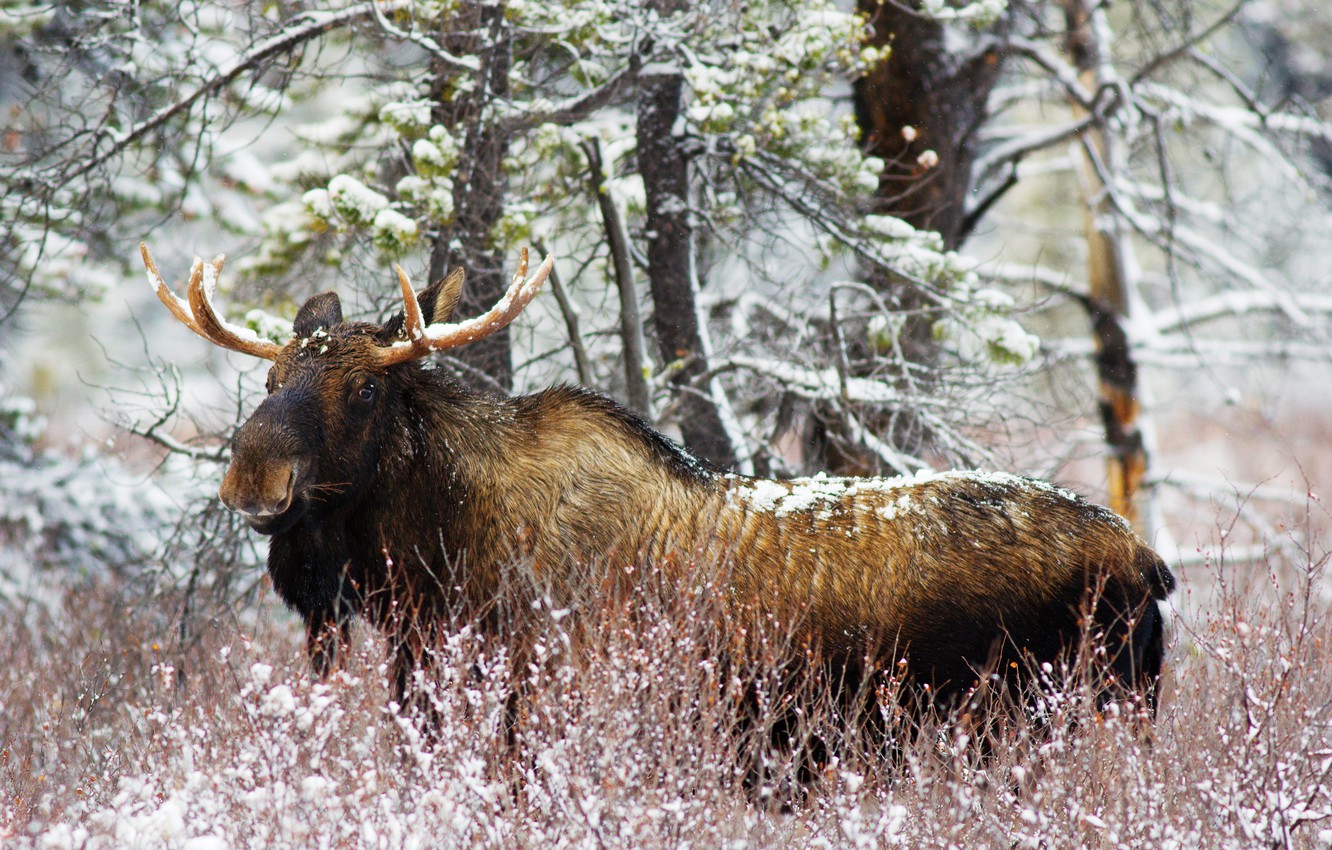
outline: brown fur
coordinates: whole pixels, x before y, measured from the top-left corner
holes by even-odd
[[[396,689],[401,699],[426,648],[459,615],[482,615],[512,569],[528,570],[531,581],[564,599],[585,599],[603,575],[631,581],[652,569],[682,592],[718,577],[712,587],[735,622],[771,615],[826,660],[852,666],[867,656],[905,655],[915,676],[943,688],[965,689],[985,663],[1000,659],[1052,660],[1078,641],[1089,613],[1110,646],[1110,667],[1121,683],[1153,698],[1162,655],[1160,615],[1152,601],[1167,596],[1174,582],[1164,563],[1113,514],[1049,484],[1009,475],[950,473],[907,479],[815,479],[785,483],[730,475],[708,468],[606,397],[566,386],[508,399],[480,395],[415,362],[376,369],[371,351],[392,341],[402,324],[343,323],[335,295],[308,301],[269,376],[270,396],[237,433],[221,496],[272,539],[268,566],[278,593],[307,619],[314,665],[324,671],[353,614],[362,614],[392,636]],[[426,313],[452,308],[439,285],[420,299]]]

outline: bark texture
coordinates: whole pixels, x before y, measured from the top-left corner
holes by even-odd
[[[507,136],[484,118],[485,106],[508,97],[513,44],[505,21],[504,3],[464,3],[457,17],[449,20],[441,42],[455,55],[477,56],[482,68],[474,78],[463,81],[457,70],[437,61],[432,90],[433,120],[463,138],[463,149],[454,178],[454,220],[434,234],[429,271],[431,281],[441,279],[449,269],[462,264],[467,270],[468,278],[457,315],[474,316],[488,309],[505,293],[512,270],[503,268],[506,259],[493,243],[492,232],[502,214],[508,184],[501,166],[508,149]],[[454,356],[473,371],[461,375],[469,385],[511,391],[513,377],[510,331],[506,328],[458,351]]]
[[[948,249],[957,248],[970,232],[965,203],[971,188],[974,134],[988,117],[986,104],[1003,65],[997,39],[982,37],[971,51],[959,51],[946,43],[944,27],[903,4],[886,3],[881,0],[859,0],[858,9],[871,18],[874,45],[890,47],[890,57],[854,83],[854,103],[865,149],[885,162],[874,204],[874,211],[899,217],[918,228],[940,232]],[[937,164],[930,166],[922,157],[928,150],[937,155]]]
[[[638,116],[638,165],[645,187],[648,275],[654,307],[654,327],[663,364],[678,364],[670,380],[679,411],[678,418],[685,444],[702,458],[722,468],[734,468],[738,461],[715,402],[699,379],[708,372],[707,347],[696,304],[695,248],[689,209],[690,188],[689,162],[676,127],[682,124],[683,77],[677,71],[642,75]]]

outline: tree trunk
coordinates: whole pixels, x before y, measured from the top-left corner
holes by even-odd
[[[695,248],[689,211],[689,164],[675,130],[682,118],[683,76],[676,70],[642,76],[637,121],[638,165],[645,186],[648,275],[654,306],[654,325],[663,364],[680,364],[671,377],[684,441],[699,456],[723,468],[735,468],[738,458],[726,431],[720,411],[707,387],[694,387],[696,381],[708,371],[708,351],[696,304]]]
[[[457,55],[478,56],[482,64],[470,91],[458,92],[459,71],[437,63],[432,90],[432,119],[463,138],[463,151],[454,176],[454,220],[433,236],[429,280],[439,280],[451,268],[462,264],[469,274],[456,314],[462,318],[477,315],[492,307],[507,289],[517,256],[506,256],[492,243],[492,233],[502,214],[508,185],[501,166],[507,151],[507,138],[485,119],[484,106],[508,98],[513,49],[503,3],[467,2],[448,23],[450,32],[441,34],[445,48]],[[461,376],[464,381],[479,388],[511,391],[513,380],[510,331],[507,327],[452,353],[471,371]]]
[[[892,48],[889,57],[856,82],[853,88],[855,110],[865,149],[885,162],[873,207],[875,212],[897,216],[919,229],[938,231],[948,249],[957,249],[971,231],[965,202],[971,187],[972,143],[976,132],[988,117],[987,102],[1003,64],[997,40],[984,35],[973,49],[961,51],[946,38],[945,28],[905,5],[872,0],[859,0],[859,10],[871,18],[873,45]],[[937,164],[930,164],[927,150],[937,155]]]
[[[1115,137],[1097,125],[1085,135],[1081,171],[1083,180],[1085,237],[1088,249],[1089,297],[1100,397],[1099,403],[1109,451],[1107,466],[1110,507],[1125,518],[1140,532],[1145,532],[1140,487],[1148,466],[1148,455],[1139,423],[1137,372],[1125,326],[1130,314],[1130,296],[1134,285],[1129,276],[1131,247],[1119,216],[1113,208],[1104,178],[1123,174],[1123,156]],[[1105,54],[1103,11],[1093,11],[1084,0],[1063,0],[1067,29],[1065,49],[1087,92],[1095,92],[1114,75]]]
[[[918,229],[938,231],[948,249],[958,248],[972,229],[966,202],[971,187],[972,145],[976,131],[988,117],[987,101],[1002,66],[1002,55],[992,34],[977,36],[972,47],[960,51],[954,42],[958,36],[913,9],[919,4],[858,0],[859,10],[871,19],[873,45],[891,48],[890,56],[853,84],[853,103],[865,150],[885,162],[870,212],[900,217]],[[861,273],[868,284],[884,295],[887,304],[906,318],[898,338],[905,361],[915,368],[914,384],[928,389],[939,350],[932,331],[936,318],[934,304],[914,288],[876,267]],[[837,414],[822,408],[808,447],[813,465],[852,475],[881,471],[878,460],[843,434]],[[900,413],[895,417],[870,417],[864,424],[891,446],[908,455],[922,455],[930,450],[930,434],[917,417]],[[864,377],[883,366],[870,350],[864,334],[847,334],[847,361],[851,374]]]
[[[648,419],[652,417],[650,389],[645,371],[646,356],[637,291],[634,281],[628,232],[617,203],[605,181],[603,170],[604,165],[599,140],[594,138],[584,141],[583,147],[589,162],[589,187],[599,207],[610,252],[620,301],[620,324],[626,388],[626,402],[631,409]]]

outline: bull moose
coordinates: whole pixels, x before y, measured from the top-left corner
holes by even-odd
[[[271,361],[266,398],[235,434],[219,498],[270,540],[267,568],[277,592],[306,622],[309,654],[316,673],[327,673],[355,615],[361,615],[389,634],[393,694],[407,698],[415,671],[452,612],[483,609],[507,569],[526,569],[557,593],[585,591],[595,564],[639,565],[684,585],[689,563],[726,563],[721,592],[729,606],[798,624],[799,637],[822,658],[849,663],[884,648],[906,659],[907,673],[938,691],[966,688],[988,662],[1061,660],[1091,624],[1106,650],[1105,681],[1154,705],[1163,658],[1163,620],[1158,605],[1175,585],[1169,567],[1117,515],[1050,483],[1008,474],[951,472],[896,478],[762,479],[727,473],[702,462],[605,395],[566,385],[514,397],[496,397],[464,387],[425,356],[474,341],[506,325],[531,301],[553,266],[549,256],[529,279],[525,249],[508,293],[483,316],[450,324],[464,282],[461,269],[417,293],[398,267],[403,310],[382,325],[345,320],[334,292],[312,296],[299,310],[285,345],[264,340],[217,317],[209,296],[223,262],[194,260],[185,300],[171,293],[144,245],[140,246],[150,282],[166,307],[185,325],[215,345]]]

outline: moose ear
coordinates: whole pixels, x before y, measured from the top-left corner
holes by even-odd
[[[460,298],[465,279],[465,267],[457,266],[445,278],[430,285],[417,296],[421,308],[423,321],[426,325],[449,322]]]
[[[309,337],[320,329],[327,330],[343,322],[340,300],[336,293],[331,291],[318,294],[310,298],[300,309],[293,323],[293,334],[299,338]]]

